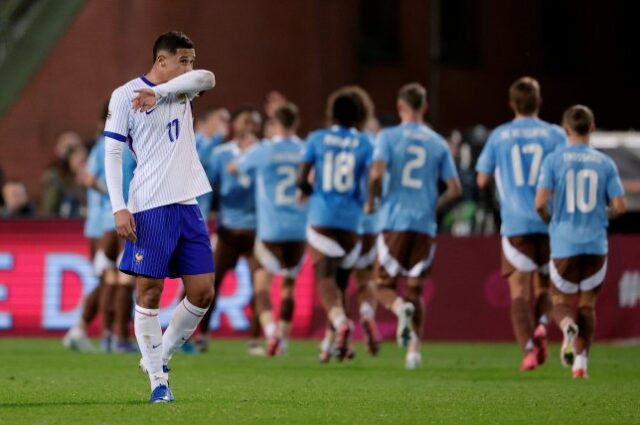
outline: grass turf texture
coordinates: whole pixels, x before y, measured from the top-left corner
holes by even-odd
[[[613,423],[640,423],[640,347],[625,347],[596,344],[590,363],[590,380],[572,380],[570,371],[559,366],[557,345],[551,347],[549,362],[540,369],[527,373],[518,371],[520,356],[514,344],[428,344],[424,346],[422,370],[404,371],[404,352],[390,343],[384,345],[380,357],[370,359],[359,345],[357,358],[347,364],[317,364],[316,342],[292,342],[289,356],[273,359],[249,357],[244,341],[213,341],[209,353],[202,355],[176,355],[171,364],[171,382],[177,401],[166,405],[148,405],[149,388],[147,380],[137,369],[138,355],[79,354],[65,350],[58,340],[24,340],[0,339],[0,424],[7,424],[112,424],[289,423],[401,424],[442,423],[532,423],[560,424]]]

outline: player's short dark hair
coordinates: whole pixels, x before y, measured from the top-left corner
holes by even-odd
[[[537,80],[531,77],[526,76],[518,79],[509,87],[509,98],[517,113],[529,115],[536,112],[539,110],[541,103],[541,95],[540,86]]]
[[[595,125],[595,121],[593,113],[587,106],[581,105],[574,105],[566,110],[563,115],[563,125],[579,135],[584,136],[591,132]]]
[[[368,119],[374,114],[374,105],[370,97],[366,91],[358,86],[345,86],[333,92],[328,99],[326,112],[328,124],[336,124],[340,126],[349,128],[354,127],[362,131]]]
[[[223,107],[212,107],[206,109],[199,114],[197,116],[196,120],[199,122],[203,122],[209,119],[213,114],[217,112],[226,109]]]
[[[233,122],[241,115],[245,113],[257,114],[261,119],[262,117],[261,111],[257,108],[257,107],[249,105],[243,105],[245,106],[241,106],[233,111],[231,115],[231,122]]]
[[[179,49],[189,49],[194,48],[194,45],[190,38],[180,31],[170,31],[159,36],[156,40],[153,47],[153,61],[157,60],[158,52],[162,50],[167,51],[173,55]]]
[[[274,119],[280,123],[285,129],[290,130],[294,128],[297,124],[299,119],[299,114],[298,107],[294,104],[290,102],[287,102],[277,108],[274,114]]]
[[[414,82],[402,86],[398,93],[398,98],[406,103],[413,111],[417,112],[423,109],[427,102],[427,91],[425,87],[418,83]]]

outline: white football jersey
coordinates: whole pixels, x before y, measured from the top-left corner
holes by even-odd
[[[134,90],[151,87],[155,85],[143,76],[131,81],[116,89],[111,96],[104,134],[106,137],[128,144],[137,161],[136,169],[129,188],[128,208],[131,213],[139,212],[166,205],[190,201],[203,194],[212,190],[196,150],[191,101],[198,93],[191,93],[176,96],[172,94],[160,98],[157,103],[151,110],[144,112],[135,112],[132,108],[132,100],[135,96]]]

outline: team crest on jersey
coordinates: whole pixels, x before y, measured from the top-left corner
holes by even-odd
[[[142,261],[143,259],[143,255],[139,252],[135,254],[135,258],[138,263]]]

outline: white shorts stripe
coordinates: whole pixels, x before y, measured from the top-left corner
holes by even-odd
[[[341,268],[350,269],[354,267],[356,263],[360,256],[362,245],[361,241],[358,241],[350,253],[345,256],[341,264]]]
[[[254,254],[259,263],[266,269],[271,273],[276,274],[280,273],[281,269],[280,264],[278,260],[268,249],[261,240],[256,240],[254,244]]]
[[[579,288],[578,284],[570,282],[562,277],[558,271],[553,261],[550,261],[549,267],[550,275],[551,280],[556,287],[559,291],[565,294],[573,294],[577,293]]]
[[[605,261],[601,269],[596,273],[578,283],[570,282],[562,277],[556,267],[554,262],[550,260],[549,267],[551,280],[559,291],[566,294],[574,294],[578,292],[578,290],[583,291],[588,291],[592,290],[598,286],[603,282],[606,275],[607,267],[607,261]]]
[[[300,272],[306,258],[306,254],[302,256],[300,261],[294,268],[284,268],[276,257],[261,240],[256,240],[254,247],[254,254],[259,263],[272,274],[279,274],[288,278],[296,278]]]
[[[357,269],[364,269],[372,265],[376,259],[377,253],[377,248],[375,243],[367,253],[362,253],[356,262],[354,267]]]
[[[394,278],[400,274],[404,276],[413,277],[418,277],[432,265],[436,249],[436,244],[432,243],[428,257],[414,265],[410,270],[406,270],[391,254],[385,242],[382,234],[378,235],[377,242],[378,260],[385,269],[388,275]]]
[[[386,244],[384,238],[381,233],[377,238],[376,245],[377,243],[378,259],[379,262],[382,267],[383,266],[389,276],[396,277],[403,268],[394,257],[392,257]]]
[[[321,234],[317,232],[311,227],[307,227],[307,238],[308,242],[312,247],[326,255],[330,257],[342,257],[346,255],[345,251],[336,241]]]
[[[537,270],[538,268],[537,264],[531,259],[511,245],[507,237],[502,237],[502,249],[504,254],[506,258],[518,271],[525,272],[532,272]]]
[[[345,251],[338,242],[328,237],[317,232],[310,226],[307,229],[307,238],[309,245],[329,257],[336,258],[343,258],[340,267],[345,268],[353,268],[359,257],[362,245],[360,241],[357,242],[351,252],[347,253]]]
[[[408,271],[407,275],[410,277],[418,277],[426,270],[431,266],[435,253],[436,246],[434,242],[430,249],[429,256],[424,260],[415,265],[412,269]]]

